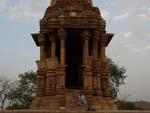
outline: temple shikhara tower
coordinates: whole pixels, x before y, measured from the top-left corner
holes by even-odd
[[[62,109],[69,110],[85,110],[87,106],[79,105],[78,97],[81,91],[83,92],[86,97],[87,103],[89,107],[95,109],[96,111],[104,109],[117,109],[111,96],[109,82],[109,69],[107,59],[105,54],[105,50],[114,35],[111,33],[106,33],[105,29],[106,25],[105,20],[101,16],[100,10],[92,5],[92,0],[51,0],[51,4],[47,9],[44,16],[40,21],[40,29],[39,33],[31,34],[36,44],[40,49],[40,59],[36,62],[38,67],[37,74],[37,81],[36,96],[32,103],[31,109],[45,109],[58,110]]]

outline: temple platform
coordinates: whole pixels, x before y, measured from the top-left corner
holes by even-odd
[[[79,102],[78,96],[80,95],[80,90],[66,90],[65,94],[60,95],[56,95],[58,94],[52,96],[38,97],[35,98],[32,103],[31,109],[39,109],[54,110],[58,110],[75,111],[81,111],[85,112],[88,108],[98,111],[103,110],[115,110],[116,108],[116,106],[113,99],[109,97],[105,97],[98,95],[91,95],[85,94],[86,99],[87,103],[87,106],[83,105],[82,106]]]
[[[92,111],[88,112],[90,111],[85,112],[81,111],[62,111],[48,110],[7,110],[5,111],[0,111],[0,113],[150,113],[150,111],[146,111],[142,110],[144,111],[138,110],[103,110],[96,112],[98,111]]]

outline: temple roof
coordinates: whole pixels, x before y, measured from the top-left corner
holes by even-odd
[[[106,47],[108,46],[114,35],[113,33],[106,33],[107,36]]]
[[[53,6],[57,3],[56,2],[64,1],[66,2],[73,1],[88,1],[92,6],[92,0],[51,0],[51,6]]]
[[[39,33],[33,33],[35,34],[31,34],[34,41],[37,46],[39,46],[39,42],[38,39]]]
[[[40,32],[47,32],[51,29],[58,29],[60,26],[64,28],[81,28],[85,29],[85,28],[93,30],[97,29],[101,29],[101,30],[105,31],[106,24],[104,19],[101,16],[100,10],[92,4],[92,0],[52,0],[51,3],[51,5],[47,8],[44,17],[41,19],[40,24]]]

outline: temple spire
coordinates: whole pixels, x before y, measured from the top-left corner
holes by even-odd
[[[51,6],[55,5],[55,4],[57,0],[51,0]]]
[[[92,0],[88,0],[88,1],[92,6]]]
[[[51,0],[51,6],[54,6],[58,0]],[[92,5],[92,0],[87,0],[91,5]],[[77,0],[73,0],[75,1]]]

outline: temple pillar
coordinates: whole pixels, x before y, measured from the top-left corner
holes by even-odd
[[[66,53],[66,49],[65,45],[66,39],[67,38],[66,35],[67,34],[65,30],[66,29],[61,28],[58,33],[60,40],[60,45],[61,43],[60,48],[60,63],[61,65],[65,65],[66,62],[65,61],[66,55],[65,57]]]
[[[66,48],[65,44],[67,36],[66,37],[67,34],[65,29],[62,28],[58,30],[58,36],[60,40],[60,64],[57,69],[57,79],[56,84],[57,82],[56,87],[57,94],[58,93],[63,94],[65,91],[65,75],[66,63],[65,58],[66,60]]]
[[[103,96],[109,97],[111,94],[110,95],[109,82],[109,68],[106,58],[106,57],[105,53],[106,55],[105,50],[107,38],[107,35],[106,34],[102,34],[101,37],[101,41],[100,39],[101,45],[101,53],[102,67],[102,78],[101,83],[102,81],[102,86]]]
[[[94,31],[93,36],[93,49],[92,47],[93,51],[92,49],[93,53],[93,56],[96,60],[98,57],[98,47],[99,35],[100,35],[99,31]]]
[[[101,59],[101,42],[99,40],[98,47],[98,59]]]
[[[89,40],[91,36],[91,33],[87,30],[88,31],[83,31],[83,33],[81,35],[83,42],[83,67],[82,65],[83,69],[83,88],[85,93],[87,94],[91,94],[92,92],[93,87],[91,86],[93,86],[92,83],[92,66],[91,68],[92,62],[89,56]]]
[[[88,65],[89,61],[88,62],[89,56],[89,40],[91,36],[91,33],[88,31],[84,31],[81,36],[83,41],[83,65]]]
[[[51,58],[55,58],[56,56],[56,41],[52,39],[51,44]]]
[[[40,97],[43,96],[44,96],[45,86],[46,75],[45,70],[38,70],[37,73],[37,83],[36,96]]]
[[[44,44],[45,42],[45,35],[41,33],[38,35],[39,44],[40,48],[40,61],[37,61],[38,70],[37,73],[37,82],[36,95],[39,96],[44,96],[43,93],[44,95],[45,85],[45,75],[46,77],[45,70],[45,65],[46,53]]]
[[[46,53],[44,44],[45,42],[45,35],[41,33],[40,32],[38,39],[39,39],[40,47],[40,61],[44,61],[46,57]]]
[[[92,51],[93,55],[92,53],[93,57],[93,86],[94,94],[99,95],[101,94],[101,81],[100,66],[101,62],[99,58],[98,60],[98,43],[100,35],[100,32],[98,31],[94,31],[93,34],[93,46]]]
[[[56,69],[58,61],[57,62],[56,53],[56,35],[54,34],[50,34],[49,38],[49,42],[51,47],[50,46],[51,50],[50,48],[51,52],[50,50],[51,53],[50,56],[51,57],[46,59],[47,67],[47,73],[46,77],[47,75],[46,88],[46,95],[54,95],[55,93],[56,85],[55,81],[56,83],[55,78],[56,80]]]

